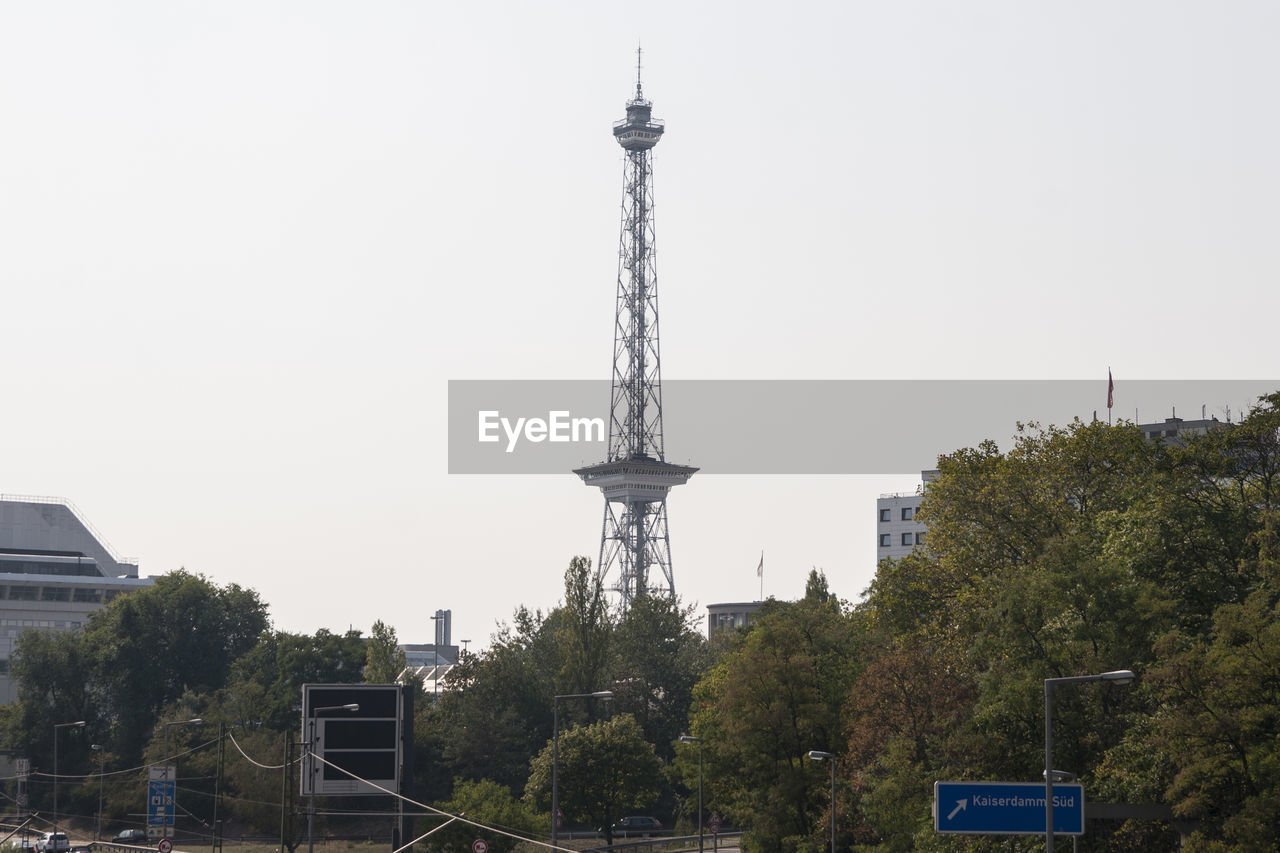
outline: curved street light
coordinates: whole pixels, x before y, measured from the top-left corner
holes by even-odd
[[[702,750],[702,738],[688,735],[681,735],[678,740],[683,743],[696,743],[698,747],[698,821],[699,853],[703,853],[704,846],[703,833],[703,773]]]
[[[1055,773],[1052,766],[1052,718],[1053,690],[1055,686],[1103,681],[1124,684],[1132,682],[1136,677],[1131,670],[1119,670],[1092,675],[1044,679],[1045,720],[1045,766],[1044,770],[1046,797],[1046,850],[1050,853],[1055,850],[1054,827],[1053,788]]]
[[[827,760],[830,764],[830,819],[831,853],[836,853],[836,823],[835,800],[835,781],[836,757],[833,753],[817,750],[811,750],[807,753],[807,757],[813,760]]]
[[[361,706],[357,703],[346,703],[346,704],[316,707],[311,709],[308,720],[309,728],[307,745],[309,770],[308,777],[308,821],[307,832],[309,853],[314,853],[314,839],[313,835],[315,812],[316,784],[315,775],[318,771],[315,762],[315,753],[316,739],[315,730],[316,718],[321,712],[334,711],[358,712]]]
[[[53,772],[53,833],[58,833],[58,730],[64,728],[82,728],[86,726],[86,720],[77,721],[53,725],[54,745]],[[54,845],[56,850],[56,842]]]
[[[580,693],[555,695],[553,699],[553,757],[552,782],[551,846],[556,848],[558,841],[558,825],[559,813],[558,790],[558,702],[562,699],[591,698],[612,699],[614,694],[611,690],[603,690],[587,693]]]

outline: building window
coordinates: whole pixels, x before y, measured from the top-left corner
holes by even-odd
[[[885,548],[890,547],[891,539],[890,534],[881,534],[879,538],[879,547]]]
[[[65,602],[70,600],[70,589],[63,587],[44,587],[42,590],[41,600],[46,601]]]
[[[891,510],[888,508],[882,508],[879,512],[879,520],[882,522],[887,522],[891,520]]]
[[[904,546],[908,546],[912,545],[913,541],[913,534],[909,532],[904,532],[901,536],[901,544]]]
[[[901,509],[901,520],[906,521],[911,521],[913,512],[913,507],[908,506]]]
[[[925,533],[921,532],[917,532],[915,535],[915,544],[919,545],[923,543],[925,538]]]
[[[21,586],[15,585],[10,587],[10,600],[18,600],[31,601],[38,600],[39,592],[39,588],[34,586]]]

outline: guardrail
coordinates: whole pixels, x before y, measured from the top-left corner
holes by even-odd
[[[698,849],[699,836],[695,834],[686,836],[669,836],[658,833],[642,839],[624,841],[588,849],[582,853],[624,851],[644,849],[660,849],[666,853]],[[704,850],[713,852],[723,847],[738,847],[742,836],[742,831],[713,833],[704,833],[702,837]]]

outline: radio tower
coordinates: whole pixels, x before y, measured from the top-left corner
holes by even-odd
[[[663,121],[651,118],[651,103],[644,98],[640,79],[640,53],[638,49],[636,95],[626,103],[626,118],[614,124],[613,135],[625,151],[608,460],[573,471],[588,485],[600,488],[605,500],[600,554],[596,573],[606,591],[618,592],[624,611],[636,597],[659,592],[674,597],[675,589],[667,524],[666,495],[671,488],[685,483],[698,468],[667,463],[664,456],[653,207],[652,151],[664,132]]]

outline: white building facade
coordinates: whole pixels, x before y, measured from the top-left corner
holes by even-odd
[[[924,543],[928,527],[916,520],[926,487],[939,473],[935,470],[922,471],[922,485],[915,492],[882,494],[877,501],[877,551],[877,563],[887,558],[899,559],[910,553],[915,547]]]
[[[119,559],[106,542],[67,501],[55,498],[0,495],[0,704],[16,700],[16,687],[9,678],[11,656],[20,636],[26,630],[59,631],[80,629],[91,615],[119,595],[152,585],[152,578],[139,579],[137,564]]]

